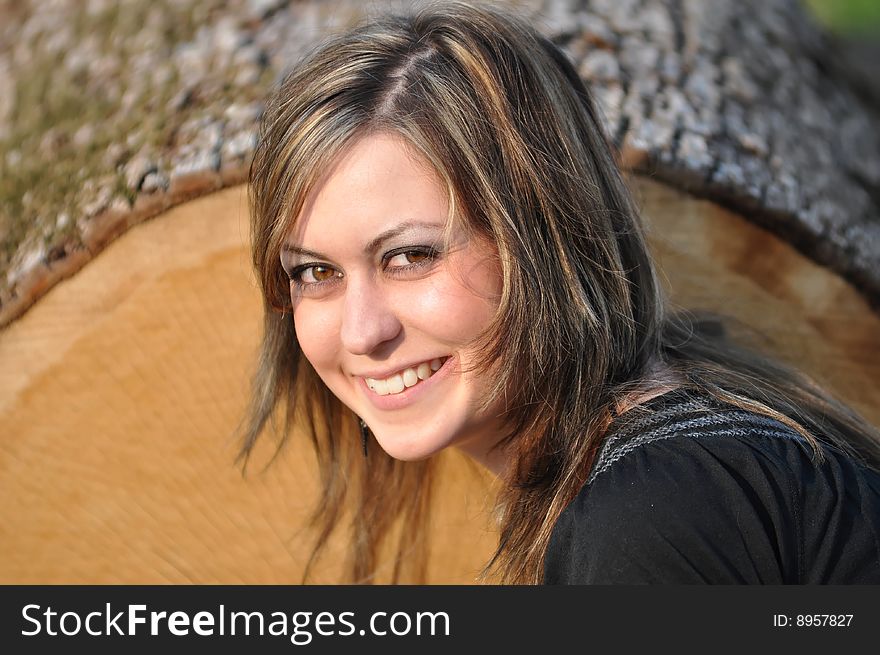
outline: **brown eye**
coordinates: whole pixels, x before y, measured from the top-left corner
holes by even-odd
[[[314,266],[310,268],[313,278],[317,281],[324,281],[329,279],[335,276],[336,274],[332,268],[324,266]]]
[[[430,248],[419,247],[399,250],[386,256],[386,262],[388,271],[392,273],[396,271],[404,271],[426,266],[431,264],[437,256],[437,252]]]
[[[417,251],[410,251],[405,253],[405,257],[409,260],[409,263],[418,263],[430,258],[430,254],[428,253]]]
[[[289,275],[291,284],[301,290],[314,289],[322,285],[333,283],[336,278],[341,278],[342,274],[332,267],[321,264],[305,264],[291,271]]]

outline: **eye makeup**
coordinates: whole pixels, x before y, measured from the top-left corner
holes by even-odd
[[[417,277],[431,268],[440,256],[440,251],[434,245],[411,245],[393,249],[384,254],[381,261],[383,273],[393,279],[405,279],[409,277]],[[285,265],[285,270],[291,282],[291,292],[303,295],[324,290],[337,284],[344,277],[344,273],[332,265],[321,262],[306,262],[289,269]],[[395,265],[395,260],[401,260]]]

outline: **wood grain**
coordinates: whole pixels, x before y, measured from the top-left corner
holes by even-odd
[[[6,500],[0,509],[0,582],[13,583],[298,583],[310,537],[300,529],[316,490],[311,454],[296,441],[265,473],[258,472],[272,451],[268,443],[258,450],[253,474],[243,478],[233,463],[236,447],[233,435],[245,404],[248,381],[259,336],[259,300],[247,253],[246,205],[242,187],[234,187],[183,205],[128,231],[73,277],[57,285],[24,316],[0,333],[0,493]],[[681,305],[722,309],[756,326],[777,344],[779,351],[825,382],[877,423],[880,320],[851,286],[740,216],[642,179],[637,183],[658,257]],[[493,550],[497,538],[488,515],[490,480],[456,453],[448,453],[442,481],[443,494],[432,530],[431,583],[469,583]],[[344,542],[336,537],[315,582],[337,581]]]

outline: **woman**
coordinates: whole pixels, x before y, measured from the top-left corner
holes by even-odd
[[[645,244],[639,216],[615,163],[590,97],[565,55],[522,20],[494,8],[444,2],[411,16],[375,19],[324,44],[288,76],[268,105],[250,175],[254,263],[265,301],[265,334],[243,449],[245,458],[277,407],[283,411],[282,439],[299,420],[316,449],[324,490],[314,518],[321,528],[306,574],[348,505],[353,513],[350,572],[354,581],[370,581],[377,546],[398,520],[403,522],[394,579],[408,566],[423,574],[424,552],[417,553],[430,507],[433,455],[455,445],[500,477],[500,544],[482,576],[494,571],[501,582],[879,582],[880,568],[876,537],[880,520],[880,435],[804,377],[726,341],[716,322],[668,312]]]

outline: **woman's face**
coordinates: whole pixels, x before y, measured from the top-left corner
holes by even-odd
[[[363,137],[344,152],[309,195],[280,258],[290,277],[295,329],[302,352],[330,390],[366,422],[385,452],[400,460],[419,460],[453,444],[478,457],[500,436],[497,405],[480,414],[476,409],[487,385],[486,380],[461,371],[473,362],[470,346],[477,335],[488,326],[497,307],[501,291],[501,274],[494,249],[454,231],[450,249],[444,251],[442,239],[448,208],[446,193],[435,173],[396,135],[381,133]]]

